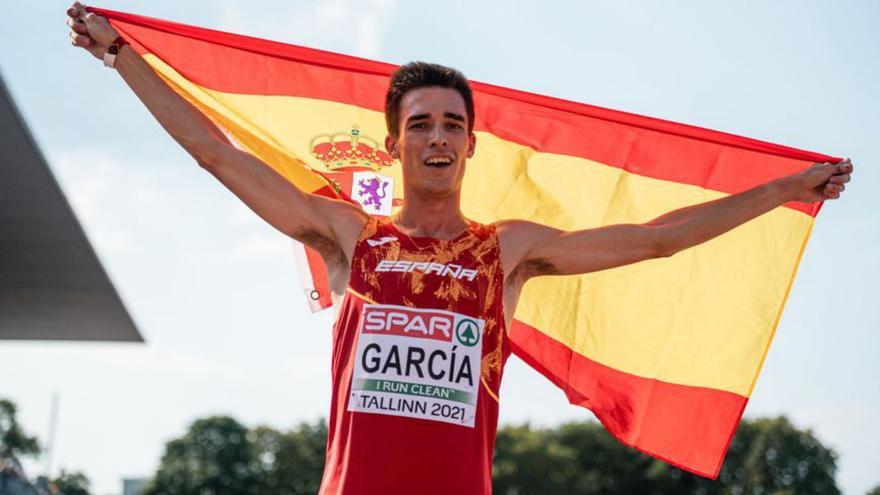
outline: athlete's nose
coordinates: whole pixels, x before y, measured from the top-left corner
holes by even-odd
[[[435,127],[431,134],[429,142],[429,147],[433,148],[436,147],[445,147],[449,144],[446,136],[442,129]]]

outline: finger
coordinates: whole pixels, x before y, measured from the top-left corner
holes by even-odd
[[[90,29],[100,29],[101,25],[102,17],[94,13],[88,12],[83,18],[85,25]]]
[[[70,28],[80,34],[86,35],[88,32],[87,28],[84,24],[77,20],[69,16],[67,23]]]
[[[71,42],[74,46],[81,47],[87,47],[91,46],[92,40],[87,36],[81,35],[75,32],[71,31],[70,34]]]
[[[833,193],[842,193],[845,189],[845,185],[840,184],[827,183],[824,187],[824,191],[826,194]]]
[[[829,178],[829,182],[836,184],[843,184],[848,183],[851,179],[851,174],[839,174],[837,175],[833,175]]]
[[[821,170],[826,179],[833,175],[839,173],[839,167],[837,164],[826,162],[821,164]]]
[[[825,185],[822,189],[822,194],[827,198],[834,199],[838,199],[843,190],[844,186],[836,184],[829,184],[831,183]]]

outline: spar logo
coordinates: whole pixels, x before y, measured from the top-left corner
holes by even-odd
[[[455,323],[455,314],[450,312],[435,310],[420,310],[397,306],[370,305],[365,308],[363,328],[362,332],[366,334],[381,334],[433,339],[451,342],[453,327]]]

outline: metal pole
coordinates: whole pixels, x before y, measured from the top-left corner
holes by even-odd
[[[57,392],[53,392],[50,409],[49,430],[46,451],[46,477],[50,480],[52,480],[53,458],[55,439],[56,435],[58,414],[60,403],[60,396]]]

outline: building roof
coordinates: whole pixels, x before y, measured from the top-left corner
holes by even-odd
[[[144,341],[115,289],[15,106],[0,76],[0,339],[37,340]]]

